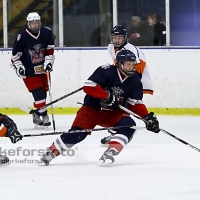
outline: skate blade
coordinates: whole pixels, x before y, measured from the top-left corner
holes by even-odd
[[[40,125],[34,124],[34,128],[37,129],[44,129],[44,125]]]
[[[103,147],[108,147],[110,145],[108,144],[102,144],[101,142],[100,146]]]
[[[108,159],[104,160],[106,161],[100,160],[99,161],[97,165],[101,167],[106,166],[112,165],[114,162],[112,160]]]
[[[50,164],[47,164],[41,160],[39,160],[35,163],[39,166],[48,166]]]

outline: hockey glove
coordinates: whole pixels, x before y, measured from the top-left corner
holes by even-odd
[[[20,139],[21,141],[23,137],[16,128],[15,126],[10,126],[12,127],[7,128],[7,131],[5,137],[9,137],[12,143],[15,143],[19,141]]]
[[[157,133],[159,133],[160,129],[159,128],[159,123],[156,117],[153,112],[150,112],[149,114],[143,117],[143,119],[146,125],[147,130]]]
[[[16,60],[18,61],[15,61],[12,65],[15,70],[17,75],[19,76],[17,77],[24,78],[22,79],[26,78],[25,73],[25,68],[21,61],[20,60]]]
[[[6,115],[4,115],[0,113],[0,122],[2,122],[5,127],[8,128],[13,126],[14,127],[17,129],[17,125],[15,124],[13,120]]]
[[[119,106],[120,102],[116,96],[112,94],[109,94],[109,97],[106,101],[105,99],[101,101],[101,103],[102,107],[113,110],[115,110],[119,109]]]
[[[49,56],[45,56],[44,69],[45,72],[49,71],[47,72],[49,72],[53,71],[53,67],[55,56],[53,55],[47,55]]]

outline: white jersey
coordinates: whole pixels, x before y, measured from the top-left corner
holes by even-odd
[[[143,93],[146,94],[152,94],[153,96],[153,87],[149,72],[147,66],[146,59],[144,53],[137,47],[129,43],[128,43],[122,48],[128,50],[129,50],[134,53],[136,57],[137,67],[137,72],[141,74],[142,76],[141,81],[143,85]],[[116,61],[116,54],[118,51],[118,49],[115,49],[113,44],[110,43],[108,46],[108,52],[113,60],[114,64]]]

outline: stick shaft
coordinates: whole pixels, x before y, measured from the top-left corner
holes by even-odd
[[[199,152],[200,152],[200,149],[196,147],[181,139],[172,134],[167,131],[163,129],[160,129],[161,131],[172,137],[182,143]],[[119,108],[123,110],[129,114],[137,118],[143,120],[141,121],[146,121],[142,119],[142,118],[131,111],[120,105]]]
[[[83,88],[82,87],[69,93],[51,102],[46,104],[46,106],[44,106],[35,110],[32,110],[28,113],[32,114],[34,114],[32,113],[41,109],[43,109],[61,100],[63,100],[63,99],[68,97],[82,90]]]
[[[172,137],[182,143],[186,145],[199,152],[200,152],[200,149],[196,147],[181,139],[170,133],[163,129],[160,129],[161,131]]]
[[[48,85],[49,89],[49,92],[50,104],[52,101],[51,86],[51,81],[50,74],[51,73],[47,72]],[[55,133],[55,128],[56,130],[55,126],[55,122],[54,111],[53,104],[51,104],[51,113],[52,117],[53,129]]]
[[[76,130],[72,130],[68,132],[63,131],[61,132],[51,132],[47,133],[31,134],[23,135],[23,137],[30,137],[39,136],[54,135],[65,133],[71,133],[86,132],[99,131],[112,129],[113,130],[121,128],[125,128],[140,129],[145,129],[145,127],[140,127],[134,126],[130,125],[132,126],[122,126],[112,127],[102,128],[90,129]]]

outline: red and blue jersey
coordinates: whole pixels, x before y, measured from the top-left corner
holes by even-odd
[[[122,106],[128,106],[128,108],[137,114],[141,116],[144,116],[148,114],[148,112],[145,105],[144,105],[142,101],[143,95],[143,87],[140,79],[138,75],[136,74],[131,77],[126,77],[121,74],[119,69],[112,65],[107,65],[99,67],[98,67],[85,83],[83,89],[86,94],[85,98],[84,99],[84,105],[90,106],[96,109],[100,110],[104,109],[101,106],[101,100],[107,97],[109,93],[110,94],[113,94],[119,98]]]
[[[55,47],[51,29],[50,29],[46,27],[42,27],[36,35],[32,33],[27,29],[24,30],[19,33],[16,38],[14,42],[12,53],[12,62],[14,62],[20,59],[25,67],[25,72],[27,77],[30,76],[41,74],[45,73],[43,69],[44,59],[46,55],[53,55],[54,53],[54,49]]]

